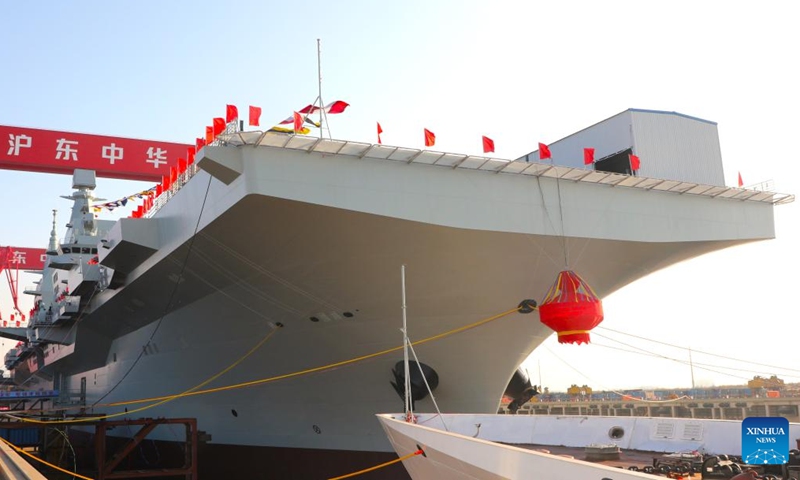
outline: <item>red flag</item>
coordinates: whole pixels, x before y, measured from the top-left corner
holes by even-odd
[[[177,173],[177,168],[173,166],[174,167],[170,167],[170,184],[174,184],[177,180],[178,172]]]
[[[224,119],[220,117],[215,117],[213,120],[213,136],[215,137],[224,131],[225,129],[226,124]]]
[[[425,146],[427,147],[434,146],[435,144],[435,134],[427,129],[424,129],[424,134]]]
[[[162,176],[162,183],[161,181],[162,192],[169,190],[171,184],[168,176]]]
[[[383,130],[379,122],[377,122],[377,132],[378,144],[382,144],[381,135],[382,132],[383,134]]]
[[[261,107],[251,106],[249,108],[249,126],[259,126],[259,122],[262,110]]]
[[[196,142],[195,146],[197,152],[198,151],[205,145],[205,142],[203,138],[198,138],[200,137],[196,138]]]
[[[539,143],[539,159],[541,160],[550,159],[551,157],[551,153],[548,146],[542,143]]]
[[[187,165],[190,165],[194,163],[195,159],[196,150],[195,147],[187,147]]]
[[[593,148],[584,148],[584,164],[587,165],[594,163],[594,157],[595,149]]]
[[[640,160],[638,156],[631,154],[629,154],[629,158],[632,171],[638,171],[640,167]]]
[[[226,117],[225,119],[226,123],[230,123],[238,118],[238,110],[236,106],[234,105],[226,105]]]
[[[301,114],[297,112],[293,112],[293,123],[295,135],[296,134],[303,129],[303,118]]]
[[[158,184],[156,187],[156,197],[160,196],[163,192],[163,189],[162,184]]]
[[[206,145],[212,143],[214,139],[213,131],[212,127],[208,126],[206,126],[206,132],[205,143]]]
[[[495,150],[494,141],[486,136],[482,136],[483,151],[484,153],[495,152]]]
[[[743,181],[740,171],[738,174],[738,186],[739,188],[743,187]]]
[[[340,100],[338,100],[326,106],[325,109],[326,113],[331,114],[336,114],[344,112],[349,105],[350,104]]]
[[[349,105],[349,104],[341,100],[337,100],[325,106],[324,109],[325,113],[330,114],[338,114],[344,112]],[[298,112],[305,114],[310,114],[315,113],[319,111],[319,107],[312,105],[308,105]]]
[[[186,171],[187,165],[186,161],[182,158],[179,158],[177,163],[177,167],[178,171],[177,170],[178,175],[182,174]]]

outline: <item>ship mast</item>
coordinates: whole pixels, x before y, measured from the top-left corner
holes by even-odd
[[[319,122],[320,126],[319,130],[321,140],[323,137],[323,131],[322,127],[323,123],[323,116],[324,112],[322,96],[322,86],[321,63],[321,49],[320,40],[318,37],[317,42],[317,47],[318,69],[318,96],[320,117]],[[329,135],[330,137],[330,130]]]

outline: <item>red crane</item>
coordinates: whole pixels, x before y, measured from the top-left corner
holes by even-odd
[[[18,299],[19,270],[21,266],[26,270],[42,270],[45,253],[45,249],[23,248],[18,248],[10,247],[0,247],[0,273],[5,272],[12,298],[13,306],[10,316],[8,320],[2,318],[2,313],[0,310],[0,325],[7,328],[7,326],[16,327],[24,326],[26,317],[19,308]]]

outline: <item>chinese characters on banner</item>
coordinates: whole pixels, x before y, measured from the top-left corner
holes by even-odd
[[[177,165],[179,156],[184,156],[189,145],[183,144],[75,133],[0,125],[0,168],[51,173],[72,174],[75,168],[95,170],[98,177],[102,177],[148,181],[160,181],[163,176],[169,174],[169,168]]]
[[[3,268],[18,269],[21,271],[30,270],[42,270],[46,256],[46,250],[43,248],[33,248],[9,247],[11,250],[11,257],[6,264],[0,265],[0,272]],[[1,251],[7,247],[0,247]]]

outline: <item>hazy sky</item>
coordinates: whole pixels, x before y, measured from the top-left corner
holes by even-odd
[[[494,138],[498,157],[512,159],[629,108],[675,111],[718,122],[726,182],[734,186],[739,170],[746,185],[772,179],[778,192],[800,193],[800,161],[796,148],[800,105],[797,51],[800,39],[791,2],[764,3],[675,1],[663,2],[402,1],[215,2],[142,0],[135,2],[4,2],[0,19],[0,124],[191,143],[213,116],[223,116],[225,103],[261,105],[263,125],[278,121],[317,98],[316,39],[321,38],[325,101],[346,100],[352,107],[331,120],[333,138],[375,142],[375,121],[382,123],[384,143],[421,148],[423,126],[437,133],[437,150],[480,154],[480,135]],[[525,362],[536,383],[562,390],[574,383],[599,389],[691,385],[687,348],[692,347],[697,385],[741,384],[754,375],[777,374],[788,381],[800,381],[797,348],[800,319],[797,306],[800,229],[800,208],[796,203],[775,208],[777,239],[718,252],[653,274],[604,300],[606,318],[589,346],[563,346],[553,336]],[[70,203],[57,197],[70,192],[68,176],[0,171],[2,218],[0,245],[45,247],[50,231],[50,209],[61,209],[60,236]],[[152,185],[102,179],[97,194],[112,200]],[[0,285],[0,308],[7,315],[9,298],[5,284]],[[699,351],[740,359],[744,362],[705,355]]]

